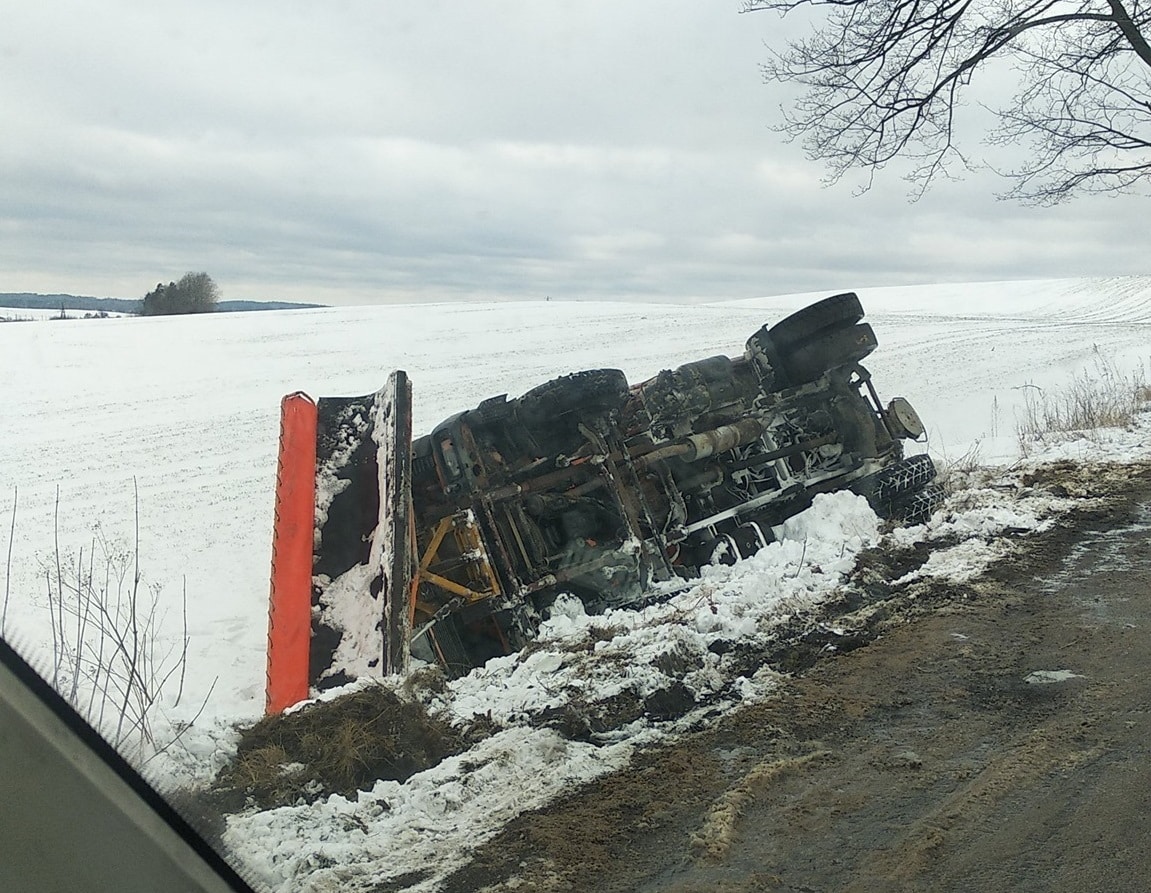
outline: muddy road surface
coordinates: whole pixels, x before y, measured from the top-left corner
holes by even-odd
[[[1099,891],[1151,889],[1151,469],[1133,467],[1097,476],[1068,469],[1047,472],[1034,484],[1091,497],[1048,532],[1017,539],[1010,556],[976,579],[960,584],[921,581],[896,588],[887,583],[924,555],[875,555],[856,572],[854,601],[837,607],[868,619],[836,649],[799,639],[772,657],[797,670],[771,697],[671,746],[642,753],[627,771],[607,776],[538,812],[523,815],[487,844],[444,887],[449,891],[649,891],[653,893],[728,891]]]

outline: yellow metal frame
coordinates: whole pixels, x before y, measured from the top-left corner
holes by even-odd
[[[416,601],[416,595],[420,584],[424,581],[473,603],[502,594],[500,585],[470,511],[464,511],[445,517],[439,521],[415,572],[412,589],[412,605],[413,615],[416,607],[428,613],[434,613],[435,609]],[[476,590],[434,572],[430,568],[437,558],[444,540],[449,532],[453,533],[462,562],[478,564],[481,576],[488,587],[487,591]]]

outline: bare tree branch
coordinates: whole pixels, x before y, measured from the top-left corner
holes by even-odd
[[[853,170],[867,172],[869,188],[876,172],[898,158],[914,161],[912,195],[921,194],[937,176],[973,166],[956,141],[957,114],[977,76],[1002,76],[1005,62],[1013,65],[1019,89],[1012,101],[996,111],[1001,126],[990,134],[991,144],[1030,146],[1027,159],[1017,170],[1002,172],[1015,182],[1006,196],[1032,202],[1058,202],[1077,192],[1127,190],[1149,182],[1151,125],[1151,3],[1145,0],[1084,0],[748,0],[743,11],[774,10],[782,16],[802,8],[824,15],[809,35],[776,52],[762,68],[766,79],[800,84],[808,89],[785,114],[780,131],[801,141],[810,157],[827,163],[831,183]]]

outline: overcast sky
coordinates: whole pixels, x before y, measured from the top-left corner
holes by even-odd
[[[53,2],[0,1],[0,292],[58,292],[133,298],[192,269],[210,272],[227,298],[306,300],[337,304],[473,298],[640,299],[722,299],[891,284],[1151,273],[1147,196],[1081,200],[1055,210],[1026,208],[993,199],[1005,185],[986,174],[939,186],[913,205],[898,174],[881,175],[873,191],[856,198],[850,184],[822,187],[824,170],[771,130],[788,93],[762,83],[758,66],[787,29],[771,14],[740,15],[738,0],[423,2],[248,0]],[[966,146],[979,154],[979,133]]]

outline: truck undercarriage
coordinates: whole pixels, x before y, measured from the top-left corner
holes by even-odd
[[[881,516],[914,524],[928,516],[941,499],[932,462],[924,453],[904,458],[903,441],[923,438],[923,425],[907,401],[898,397],[883,405],[862,362],[878,344],[856,295],[848,292],[819,302],[751,335],[740,357],[716,356],[692,362],[631,386],[620,370],[600,369],[563,376],[512,399],[500,394],[443,421],[431,433],[410,441],[410,405],[406,381],[364,398],[322,398],[318,405],[309,685],[322,688],[366,672],[390,671],[405,663],[409,654],[460,673],[529,642],[558,594],[573,593],[591,612],[643,603],[666,581],[692,578],[708,562],[744,559],[773,540],[773,528],[809,506],[818,493],[847,488],[866,497]],[[365,623],[396,632],[373,663],[372,648],[352,626]],[[371,594],[369,602],[347,590],[358,586]]]

